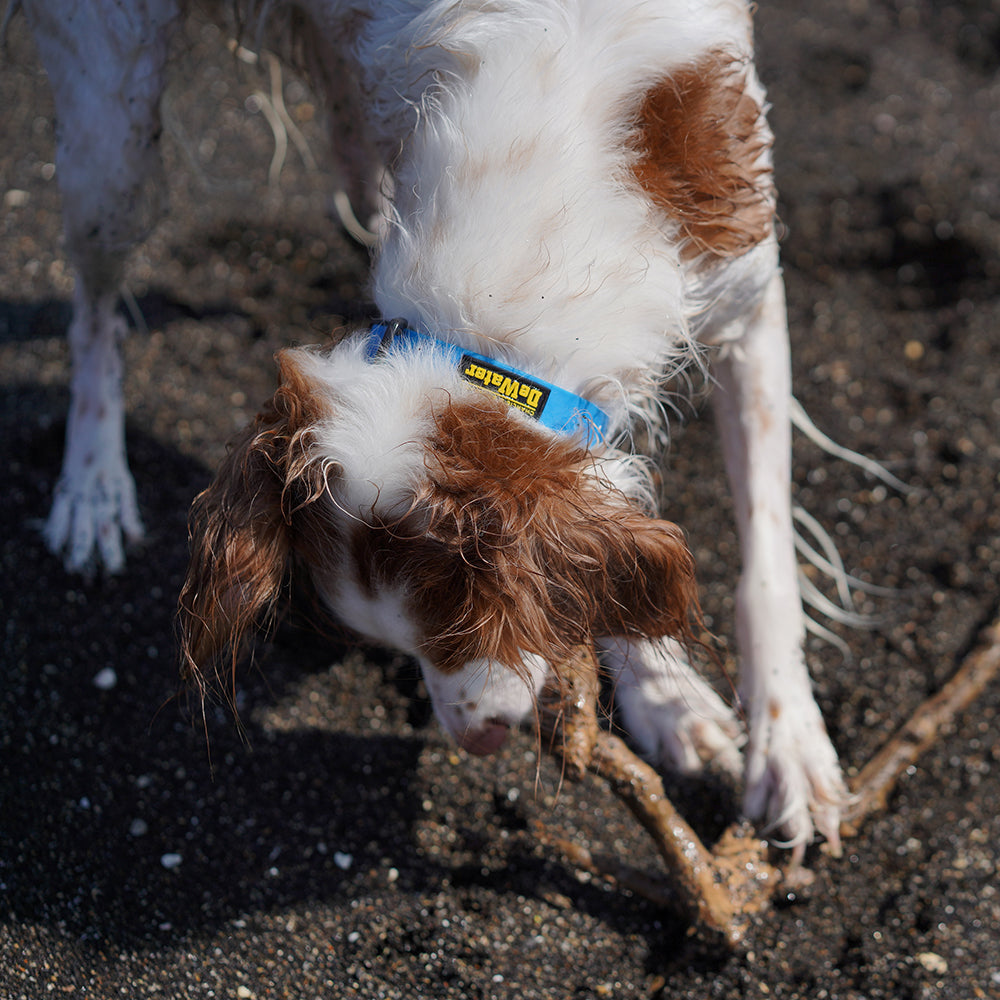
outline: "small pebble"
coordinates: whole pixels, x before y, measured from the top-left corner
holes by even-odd
[[[107,667],[99,672],[93,679],[94,686],[101,690],[111,690],[117,685],[117,674],[113,668]]]
[[[336,865],[341,869],[346,871],[350,868],[353,862],[353,857],[351,854],[342,852],[335,852],[333,857]]]
[[[166,853],[161,856],[160,861],[161,865],[166,869],[170,870],[178,868],[181,864],[184,858],[178,853]]]
[[[4,194],[4,205],[9,209],[23,207],[29,201],[29,193],[24,190],[11,188]]]
[[[917,960],[927,971],[938,974],[942,974],[948,971],[948,963],[943,957],[933,952],[923,952],[916,955]]]

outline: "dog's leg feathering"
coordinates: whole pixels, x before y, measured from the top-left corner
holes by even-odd
[[[741,688],[748,724],[745,806],[747,813],[801,854],[817,829],[838,850],[840,813],[849,798],[833,748],[813,696],[803,653],[804,619],[798,587],[790,491],[790,368],[783,284],[777,273],[740,339],[727,346],[717,363],[716,412],[734,501],[743,565],[737,595],[737,636],[741,659]]]

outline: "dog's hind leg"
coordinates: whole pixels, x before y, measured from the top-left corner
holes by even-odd
[[[118,311],[119,288],[125,256],[159,218],[165,185],[157,147],[160,99],[170,31],[178,16],[178,0],[137,0],[126,5],[110,0],[24,0],[23,7],[52,87],[57,121],[56,164],[62,202],[67,254],[76,271],[73,314],[69,334],[73,370],[63,466],[44,533],[52,551],[62,554],[68,569],[81,572],[99,562],[112,573],[124,564],[123,542],[141,539],[142,527],[133,482],[126,459],[120,346],[126,326]]]
[[[714,369],[719,385],[713,397],[734,501],[743,565],[736,598],[737,635],[741,664],[741,689],[748,721],[745,808],[752,818],[761,819],[801,855],[816,827],[837,849],[840,813],[848,798],[833,747],[812,693],[804,657],[804,617],[799,592],[790,495],[790,414],[791,398],[789,353],[783,284],[776,271],[758,308],[747,319],[741,336],[726,344]]]

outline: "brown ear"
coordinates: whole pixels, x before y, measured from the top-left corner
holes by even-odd
[[[286,575],[292,550],[291,527],[294,514],[318,498],[325,488],[325,477],[310,455],[311,429],[323,409],[291,350],[278,354],[282,385],[251,425],[234,441],[213,483],[194,500],[189,523],[191,551],[188,572],[179,598],[179,617],[182,679],[195,685],[203,696],[208,685],[204,671],[212,666],[221,680],[221,662],[228,659],[233,669],[249,632],[272,625],[277,601]]]
[[[588,455],[570,441],[540,441],[536,433],[514,421],[507,411],[481,402],[451,405],[437,418],[437,435],[432,435],[428,490],[420,501],[428,519],[408,532],[403,525],[379,533],[369,560],[377,575],[407,578],[414,618],[424,623],[426,653],[440,670],[453,670],[474,659],[498,660],[517,670],[524,652],[533,652],[554,663],[567,658],[574,647],[603,635],[653,638],[668,634],[688,641],[698,612],[693,559],[676,525],[647,517],[623,496],[592,476]]]
[[[554,550],[545,559],[553,568],[553,583],[558,588],[562,579],[573,580],[584,596],[584,607],[567,609],[574,616],[589,608],[591,636],[620,636],[632,638],[656,638],[668,635],[686,642],[692,638],[692,622],[699,614],[694,562],[680,528],[671,522],[648,517],[623,501],[608,503],[605,512],[598,507],[590,516],[573,524],[569,532],[562,533],[565,552]]]
[[[692,623],[699,617],[693,558],[677,525],[645,516],[622,498],[598,497],[596,489],[566,496],[521,494],[527,506],[498,508],[486,497],[462,498],[460,516],[438,516],[428,533],[402,533],[398,528],[375,533],[366,554],[379,575],[392,576],[398,572],[411,581],[410,595],[415,619],[424,623],[424,650],[440,670],[455,670],[474,659],[498,660],[517,670],[525,652],[535,653],[555,664],[568,658],[575,647],[601,636],[656,638],[668,635],[687,643],[693,639]]]

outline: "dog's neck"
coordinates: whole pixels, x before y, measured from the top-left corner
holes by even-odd
[[[394,166],[394,214],[374,268],[375,299],[383,316],[407,316],[418,328],[528,370],[615,413],[632,405],[634,394],[649,390],[642,379],[688,362],[695,350],[688,332],[682,268],[676,250],[638,185],[629,182],[628,107],[638,103],[642,87],[630,66],[598,63],[580,35],[554,17],[552,23],[505,21],[505,34],[466,40],[459,25],[438,26],[434,44],[419,50],[421,65],[411,69],[432,83],[432,93],[420,89],[420,117]]]

